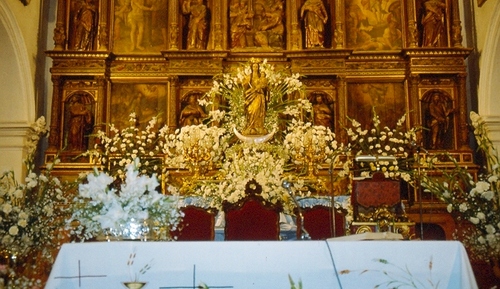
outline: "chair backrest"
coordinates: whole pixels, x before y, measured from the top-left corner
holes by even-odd
[[[363,219],[362,215],[366,216],[372,214],[374,214],[377,209],[384,208],[389,213],[394,215],[395,218],[398,212],[398,208],[401,204],[401,185],[400,181],[384,178],[382,173],[377,173],[370,179],[353,181],[353,192],[351,198],[351,203],[353,207],[353,216],[355,220]]]
[[[279,214],[282,209],[281,204],[272,204],[264,200],[260,195],[262,188],[258,183],[252,180],[246,186],[246,197],[236,203],[230,203],[226,202],[223,204],[225,216],[225,240],[279,240],[280,231],[279,224]]]
[[[306,208],[302,208],[302,220],[304,229],[306,230],[312,240],[322,240],[334,237],[345,236],[345,216],[342,212],[335,211],[335,219],[332,218],[334,213],[330,207],[319,205],[314,205],[316,206]]]
[[[189,205],[181,208],[181,210],[184,214],[184,215],[177,229],[171,232],[172,236],[178,241],[209,241],[214,240],[215,232],[215,219],[216,213],[215,211],[195,206]]]

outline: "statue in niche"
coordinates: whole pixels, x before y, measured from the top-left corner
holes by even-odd
[[[70,49],[82,51],[88,51],[93,49],[95,38],[97,34],[97,9],[95,5],[92,0],[83,0],[85,1],[80,1],[76,8],[76,12],[73,17],[73,21],[72,25],[73,29],[73,40]]]
[[[88,108],[92,106],[92,99],[84,93],[77,93],[67,100],[66,114],[67,118],[66,147],[68,151],[76,151],[78,152],[88,150],[88,135],[93,131],[93,116],[91,110]]]
[[[252,25],[251,21],[253,14],[249,12],[248,4],[246,0],[233,0],[232,5],[231,3],[229,14],[230,20],[230,24],[231,48],[247,48],[246,32],[251,29]]]
[[[207,7],[203,4],[203,0],[184,0],[182,6],[182,10],[183,14],[189,15],[188,27],[187,42],[187,49],[189,50],[196,49],[200,50],[206,48],[207,36]]]
[[[422,47],[441,47],[446,46],[445,39],[446,41],[445,32],[445,12],[446,4],[440,0],[429,0],[424,3],[424,15],[421,21],[422,29],[423,27],[422,38]]]
[[[306,48],[324,47],[324,41],[325,25],[328,19],[328,15],[325,7],[322,0],[306,0],[301,9],[300,16],[304,21],[305,31],[305,43]]]
[[[243,135],[265,135],[268,133],[264,126],[264,124],[267,106],[266,106],[268,98],[267,91],[268,82],[264,72],[261,71],[259,62],[254,61],[251,66],[251,74],[244,80],[243,84],[245,91],[245,105],[244,103],[246,122],[246,126],[243,131]]]
[[[328,95],[324,93],[317,92],[311,94],[310,98],[313,105],[313,125],[319,125],[324,126],[328,128],[333,128],[333,116],[334,118],[333,110],[331,106],[331,100]]]
[[[187,104],[183,108],[180,114],[179,119],[179,124],[181,127],[185,126],[202,124],[203,120],[208,117],[208,116],[198,102],[199,94],[194,93],[187,96]]]
[[[430,149],[445,149],[445,142],[448,137],[451,130],[451,123],[450,116],[453,114],[454,110],[450,105],[449,107],[448,98],[439,91],[436,91],[431,93],[430,97],[427,97],[428,102],[428,108],[426,120],[427,124],[430,129]]]

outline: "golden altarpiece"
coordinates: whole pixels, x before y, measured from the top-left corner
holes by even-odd
[[[372,107],[376,107],[382,123],[394,124],[403,113],[408,113],[408,127],[426,127],[420,134],[417,146],[430,153],[446,150],[454,155],[459,163],[473,167],[473,154],[468,144],[469,135],[467,106],[465,61],[471,50],[462,46],[459,0],[176,0],[58,0],[54,49],[46,52],[53,62],[51,69],[53,92],[49,143],[45,155],[47,161],[59,154],[62,160],[60,174],[71,174],[92,166],[89,159],[77,156],[94,145],[95,140],[88,136],[100,129],[106,129],[106,123],[121,124],[133,110],[144,121],[158,114],[162,123],[175,130],[182,125],[181,112],[192,98],[205,93],[211,88],[213,76],[227,71],[230,67],[253,58],[267,59],[269,63],[301,74],[305,89],[304,94],[314,103],[320,101],[325,104],[327,122],[321,123],[332,128],[341,142],[348,142],[342,127],[347,117],[370,123]],[[417,193],[408,193],[406,198],[408,215],[413,219],[442,226],[447,238],[451,237],[455,225],[442,206],[429,198],[419,199]],[[418,202],[423,205],[423,215],[418,213]],[[318,176],[328,177],[328,168]]]

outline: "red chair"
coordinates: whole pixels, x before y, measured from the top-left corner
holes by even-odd
[[[245,198],[236,203],[231,203],[225,202],[223,206],[225,214],[225,240],[279,240],[280,231],[279,222],[279,214],[282,210],[281,204],[272,204],[263,199],[260,195],[262,188],[256,181],[252,180],[247,183],[245,191],[247,193]]]
[[[215,219],[216,213],[215,211],[191,205],[187,205],[189,206],[182,207],[181,210],[184,214],[183,218],[178,226],[178,228],[171,233],[174,240],[181,241],[209,241],[214,240],[215,232]]]
[[[320,205],[316,205],[309,208],[302,208],[302,220],[304,229],[306,230],[312,240],[323,240],[334,237],[345,236],[345,217],[343,213],[335,211],[335,223],[333,217],[333,212],[331,208],[326,206]]]

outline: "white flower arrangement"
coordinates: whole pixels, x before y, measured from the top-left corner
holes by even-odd
[[[235,203],[242,199],[246,196],[245,187],[249,181],[254,180],[262,186],[261,198],[273,204],[281,204],[285,213],[293,214],[295,204],[288,192],[282,185],[283,180],[286,176],[286,164],[288,157],[282,151],[276,150],[276,147],[268,144],[242,144],[231,147],[226,153],[226,158],[220,170],[221,175],[221,179],[214,181],[200,181],[195,189],[194,194],[201,196],[205,199],[210,200],[209,206],[222,210],[222,206],[223,202]],[[294,190],[305,196],[311,192],[302,192],[300,189],[304,188],[304,181],[293,182]]]
[[[121,129],[119,129],[113,124],[108,125],[109,133],[101,130],[97,132],[97,141],[93,150],[89,150],[85,154],[91,156],[96,163],[116,174],[123,179],[125,176],[123,169],[126,165],[130,164],[139,159],[139,162],[135,164],[141,174],[146,174],[150,175],[154,173],[160,175],[162,171],[162,165],[163,161],[162,157],[157,157],[160,153],[160,149],[158,145],[158,134],[159,130],[158,125],[157,118],[153,117],[148,123],[144,130],[140,130],[138,126],[138,120],[135,113],[129,114],[129,126]]]
[[[17,288],[32,288],[41,287],[42,282],[36,278],[44,274],[51,266],[55,258],[54,253],[68,237],[64,230],[64,221],[69,214],[67,192],[73,190],[79,181],[69,182],[64,182],[53,176],[52,171],[54,167],[59,161],[57,157],[41,172],[35,172],[34,156],[40,140],[48,131],[44,117],[40,117],[33,123],[28,132],[27,141],[28,154],[24,162],[27,170],[27,174],[22,183],[18,182],[13,171],[5,171],[0,176],[0,249],[3,254],[9,254],[16,257],[18,261],[9,269],[10,279],[10,286]]]
[[[0,237],[1,235],[0,244],[3,249],[8,249],[14,252],[24,253],[32,243],[32,239],[28,225],[31,213],[29,209],[24,206],[24,188],[16,182],[14,174],[12,171],[5,171],[0,177]]]
[[[411,177],[408,171],[403,169],[405,164],[400,161],[406,161],[410,159],[411,144],[416,142],[416,132],[419,128],[412,128],[408,130],[405,128],[406,114],[398,120],[395,128],[389,128],[388,126],[380,127],[380,119],[373,107],[372,127],[367,129],[363,129],[358,121],[349,118],[351,125],[345,128],[348,138],[348,149],[355,155],[386,156],[393,156],[397,159],[393,161],[388,161],[382,160],[377,163],[373,162],[369,162],[366,168],[364,163],[359,163],[362,169],[361,176],[368,176],[379,168],[384,173],[385,177],[392,178],[400,177],[406,181],[411,181]]]
[[[456,233],[455,237],[463,242],[472,254],[471,258],[477,259],[488,262],[500,260],[500,170],[498,154],[488,135],[488,129],[483,119],[476,112],[471,112],[470,116],[479,150],[488,162],[487,168],[477,179],[469,173],[467,169],[460,166],[453,157],[447,154],[435,156],[427,160],[427,168],[439,171],[435,177],[428,174],[423,174],[420,181],[425,190],[434,194],[447,204],[447,210],[460,221],[468,222],[473,227]],[[455,163],[453,169],[443,169],[438,166],[443,161]]]
[[[145,175],[140,175],[137,167],[139,160],[126,166],[125,180],[116,188],[112,187],[115,179],[107,173],[95,171],[87,175],[87,183],[80,183],[78,193],[73,202],[73,214],[69,220],[71,222],[76,220],[80,223],[74,229],[70,223],[73,235],[81,236],[83,240],[92,238],[102,233],[105,229],[120,230],[120,226],[132,219],[141,220],[150,220],[157,228],[170,229],[175,228],[182,217],[177,205],[178,198],[174,188],[169,187],[171,195],[164,195],[158,192],[159,183],[155,173],[151,176]]]
[[[245,106],[245,80],[249,78],[252,73],[252,63],[259,63],[260,72],[265,75],[267,83],[268,96],[265,120],[265,127],[269,132],[273,131],[278,131],[280,126],[284,121],[281,116],[284,113],[296,116],[303,112],[302,109],[311,110],[312,106],[308,101],[292,96],[295,92],[299,92],[303,90],[303,85],[298,74],[293,74],[286,70],[276,71],[275,66],[268,63],[266,58],[262,61],[253,59],[247,63],[242,65],[232,72],[222,74],[214,77],[213,85],[210,91],[206,95],[206,99],[200,102],[200,104],[214,108],[210,114],[215,120],[220,121],[223,116],[222,124],[231,132],[235,127],[238,131],[242,131],[246,124],[244,104]],[[221,114],[220,109],[224,110],[227,106],[231,109]],[[225,106],[223,101],[216,101],[221,98],[229,103]],[[217,107],[217,104],[222,107]]]

